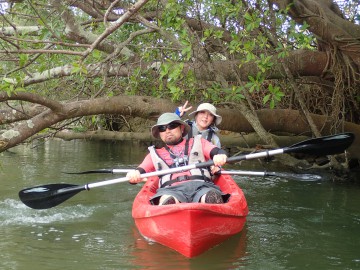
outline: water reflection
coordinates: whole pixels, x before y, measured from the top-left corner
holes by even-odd
[[[191,259],[188,259],[176,252],[166,247],[159,244],[150,242],[144,239],[134,227],[133,231],[134,239],[136,239],[136,245],[132,254],[133,256],[133,264],[142,269],[202,269],[206,264],[206,269],[236,269],[241,266],[246,266],[246,255],[247,229],[245,226],[241,233],[232,237],[221,244],[198,256]]]
[[[117,178],[119,175],[70,175],[62,173],[105,168],[134,168],[143,158],[146,151],[145,145],[104,142],[61,141],[56,140],[34,145],[22,145],[0,155],[0,181],[2,185],[0,192],[0,269],[112,269],[278,269],[360,269],[360,257],[358,249],[360,245],[360,187],[355,185],[339,185],[330,181],[318,182],[300,182],[282,178],[234,176],[235,180],[244,191],[250,211],[246,224],[242,232],[216,247],[193,259],[188,259],[165,247],[155,243],[150,243],[140,236],[131,217],[132,202],[141,186],[124,183],[98,188],[80,193],[58,206],[47,210],[33,210],[22,204],[18,197],[18,191],[28,187],[56,183],[83,184]],[[243,162],[241,167],[232,164],[232,169],[261,170],[256,163]]]

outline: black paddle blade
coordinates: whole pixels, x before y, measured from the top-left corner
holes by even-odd
[[[341,134],[332,135],[306,140],[301,142],[293,145],[284,149],[284,153],[299,153],[315,155],[321,156],[322,155],[331,155],[344,152],[353,142],[356,136],[352,133],[343,133]]]
[[[113,173],[113,170],[111,169],[96,169],[98,170],[93,170],[78,172],[65,172],[63,173],[70,174],[88,174],[103,173]]]
[[[35,209],[46,209],[51,208],[60,204],[75,195],[81,191],[86,189],[85,186],[81,186],[69,184],[48,184],[50,185],[45,185],[24,189],[19,192],[19,197],[22,202],[29,207]]]

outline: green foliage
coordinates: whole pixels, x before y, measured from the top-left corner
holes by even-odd
[[[82,133],[87,131],[88,129],[87,127],[83,126],[76,126],[74,127],[73,127],[72,131],[79,133]]]
[[[282,97],[286,96],[285,95],[285,93],[281,91],[279,86],[274,86],[271,84],[268,85],[269,94],[265,95],[263,99],[263,104],[265,104],[269,102],[270,108],[273,109],[277,103],[281,101]]]
[[[11,97],[11,95],[14,91],[15,90],[15,86],[12,79],[7,78],[3,78],[0,85],[0,89],[1,91],[5,91],[9,97],[10,95]]]
[[[215,82],[215,83],[212,84],[212,86],[201,91],[201,98],[205,100],[212,101],[214,104],[222,100],[220,98],[221,94],[222,88],[220,84]]]
[[[141,72],[140,68],[138,68],[133,71],[133,73],[129,76],[128,81],[128,83],[126,89],[125,88],[125,93],[129,95],[136,95],[138,89],[141,82],[139,79],[141,78]]]
[[[259,27],[261,22],[261,18],[262,17],[258,16],[257,12],[254,12],[250,13],[246,12],[244,16],[245,22],[245,27],[246,31],[250,32]]]
[[[177,101],[183,98],[185,93],[184,90],[185,86],[188,89],[190,94],[194,92],[194,77],[192,72],[189,72],[185,75],[183,71],[184,67],[183,63],[176,64],[168,62],[170,63],[163,63],[160,68],[160,85],[159,90],[169,89],[170,98],[174,101]]]
[[[46,128],[42,130],[38,133],[41,134],[46,134],[50,132],[52,130],[50,128]]]
[[[27,54],[19,54],[19,66],[21,67],[25,66],[25,65],[27,62],[29,58]]]
[[[95,49],[95,50],[92,51],[91,56],[95,59],[93,60],[100,61],[103,57],[103,53],[100,51]]]
[[[258,67],[262,73],[264,73],[272,67],[274,63],[271,61],[272,57],[273,56],[265,56],[264,54],[260,54],[260,58],[259,59],[255,61],[257,63]]]
[[[277,47],[275,49],[277,53],[278,51],[278,56],[276,56],[280,59],[285,58],[288,56],[289,52],[279,41],[277,44]]]
[[[147,95],[158,97],[170,98],[174,101],[185,100],[211,100],[215,103],[225,101],[238,102],[246,96],[256,99],[255,103],[272,108],[279,105],[285,94],[279,89],[286,89],[276,79],[270,83],[268,77],[277,62],[282,61],[293,51],[298,49],[313,50],[315,45],[315,38],[310,31],[313,27],[304,23],[300,25],[288,16],[292,3],[283,10],[276,10],[269,1],[189,0],[150,1],[139,12],[139,17],[134,16],[100,43],[98,47],[81,62],[79,55],[70,52],[83,52],[116,20],[124,13],[125,9],[117,5],[105,18],[98,17],[106,13],[108,6],[101,6],[102,2],[97,2],[97,16],[74,5],[60,1],[57,7],[52,6],[52,2],[38,0],[34,1],[17,1],[13,3],[11,12],[3,12],[2,27],[23,26],[39,26],[39,31],[25,32],[18,31],[10,38],[0,39],[0,45],[4,57],[0,64],[0,90],[9,94],[19,91],[29,91],[52,98],[60,100],[76,97],[89,98],[99,92],[103,96],[110,96],[122,94],[133,95]],[[250,67],[245,71],[250,74],[238,74],[234,76],[228,72],[225,79],[230,86],[225,88],[219,82],[220,73],[205,81],[201,81],[207,74],[200,73],[217,61],[226,61],[226,69],[230,69],[227,60],[239,63],[239,67]],[[357,1],[343,1],[345,15],[359,22],[359,15],[351,9]],[[50,77],[32,85],[24,84],[25,78],[36,78],[39,74]],[[71,74],[54,73],[54,69],[59,69],[72,66]],[[99,74],[94,75],[89,68],[99,64]],[[159,69],[145,68],[156,62],[161,64]],[[68,15],[74,25],[67,25],[63,15]],[[21,52],[17,54],[8,52],[17,50]],[[53,49],[52,53],[42,52]]]
[[[12,93],[14,93],[22,91],[26,91],[22,84],[23,79],[19,76],[14,77],[16,78],[5,78],[7,77],[2,78],[1,82],[0,83],[0,91],[5,91],[9,97]]]
[[[75,62],[73,64],[72,62],[72,67],[73,67],[71,71],[71,74],[87,74],[87,71],[86,67],[83,63]]]
[[[245,86],[249,91],[251,93],[255,91],[259,91],[261,89],[262,83],[263,83],[265,78],[264,77],[262,72],[258,72],[255,77],[254,77],[250,75],[248,78],[249,78],[249,82],[247,82]]]
[[[290,26],[288,32],[288,37],[289,41],[294,43],[295,45],[296,43],[297,48],[308,49],[314,49],[315,39],[310,33],[308,30],[309,25],[305,22],[304,23],[304,24],[299,27],[295,22],[290,22]]]
[[[235,86],[235,85],[230,88],[223,89],[225,101],[232,102],[238,102],[246,98],[245,97],[243,94],[243,91],[245,91],[245,88],[242,86]]]
[[[223,37],[224,31],[211,29],[205,29],[203,36],[204,37],[200,40],[203,42],[207,40],[207,39],[211,37],[211,38],[220,39]]]

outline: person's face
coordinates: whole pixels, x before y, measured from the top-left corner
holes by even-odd
[[[198,128],[200,131],[205,130],[213,123],[215,116],[210,113],[209,111],[205,110],[201,111],[200,111],[196,114],[195,121],[196,123]]]
[[[162,141],[169,145],[170,145],[180,142],[178,141],[182,138],[182,134],[185,127],[182,125],[178,123],[174,122],[170,123],[171,124],[160,126],[158,127],[159,131],[159,134]]]

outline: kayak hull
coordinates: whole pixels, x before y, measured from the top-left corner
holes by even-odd
[[[215,184],[219,185],[223,192],[231,194],[228,202],[221,204],[187,203],[159,206],[150,204],[149,200],[155,193],[158,187],[158,177],[149,178],[136,197],[133,204],[132,215],[139,231],[145,239],[159,243],[172,249],[189,258],[197,256],[209,249],[219,244],[242,230],[246,222],[246,217],[248,213],[247,203],[243,192],[229,175],[221,175],[215,180]]]

